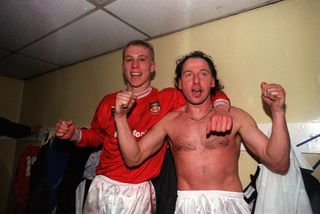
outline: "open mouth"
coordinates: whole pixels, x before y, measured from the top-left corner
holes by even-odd
[[[133,79],[134,78],[142,76],[142,73],[138,72],[131,72],[130,75]]]
[[[200,96],[202,94],[203,90],[201,88],[197,87],[196,88],[192,88],[191,91],[194,96]]]

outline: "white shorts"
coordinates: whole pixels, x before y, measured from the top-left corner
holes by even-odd
[[[250,214],[249,206],[248,205],[243,198],[243,193],[241,192],[216,191],[214,190],[196,191],[192,190],[190,191],[178,191],[178,196],[175,210],[175,214],[236,214]]]
[[[88,195],[85,203],[83,213],[86,214],[150,214],[155,213],[156,207],[155,193],[154,188],[151,182],[149,181],[137,184],[132,184],[115,181],[102,175],[97,175],[93,180],[89,189]]]

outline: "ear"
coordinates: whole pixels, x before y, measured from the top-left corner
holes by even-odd
[[[178,83],[178,87],[181,91],[182,90],[181,81],[180,79]]]
[[[215,86],[215,79],[212,79],[211,89],[212,88],[216,87]]]
[[[151,66],[150,67],[151,73],[152,73],[156,71],[156,66],[155,62],[152,62]]]

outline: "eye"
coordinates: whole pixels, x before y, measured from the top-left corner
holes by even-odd
[[[139,60],[143,62],[146,61],[147,61],[147,57],[139,57]]]
[[[201,71],[200,75],[203,77],[208,77],[210,75],[208,71]]]
[[[189,78],[193,76],[192,75],[191,72],[187,72],[183,73],[183,75],[185,78]]]
[[[132,59],[128,57],[129,58],[125,58],[124,61],[127,62],[131,62],[132,60]]]

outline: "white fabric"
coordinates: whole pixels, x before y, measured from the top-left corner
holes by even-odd
[[[93,180],[96,175],[96,169],[99,163],[100,158],[101,150],[97,150],[93,152],[92,152],[89,157],[86,163],[84,168],[84,172],[83,177],[89,179],[89,180]]]
[[[259,164],[260,168],[260,172],[256,183],[258,195],[255,209],[255,213],[260,214],[269,213],[274,214],[272,213],[291,214],[312,214],[312,210],[310,202],[307,194],[305,188],[302,177],[301,172],[299,167],[313,170],[311,167],[303,157],[299,150],[293,144],[291,145],[290,164],[289,171],[284,175],[276,174],[267,169],[263,164]]]
[[[102,175],[97,175],[93,180],[89,190],[87,198],[85,204],[83,213],[88,214],[148,214],[155,213],[156,203],[155,196],[155,192],[153,186],[149,180],[145,182],[137,184],[131,184],[115,181]]]
[[[86,181],[87,180],[83,180],[78,186],[76,190],[75,207],[76,214],[82,214],[84,197]]]
[[[92,152],[89,157],[86,163],[84,168],[84,172],[83,177],[85,178],[78,186],[76,190],[76,194],[75,203],[76,214],[82,214],[83,204],[83,203],[85,199],[84,197],[86,184],[86,179],[93,180],[96,175],[95,171],[100,159],[101,150],[97,150],[93,152]]]
[[[190,191],[178,191],[178,196],[175,210],[175,214],[251,214],[247,203],[244,201],[242,192],[237,192],[219,191],[213,190],[197,191],[194,190]]]

